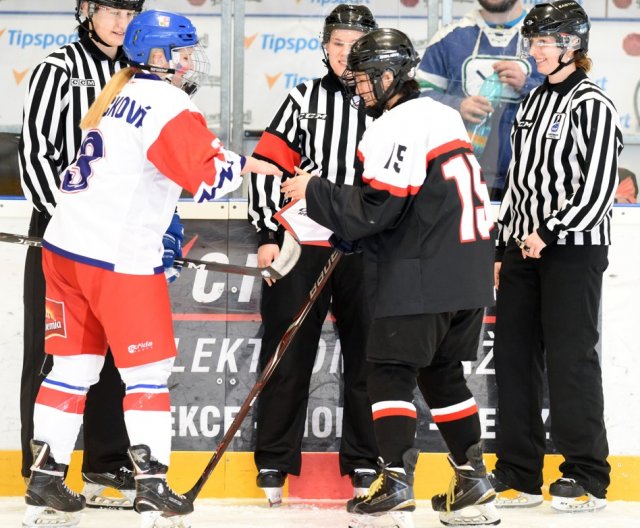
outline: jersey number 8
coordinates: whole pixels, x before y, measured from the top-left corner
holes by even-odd
[[[80,149],[79,155],[75,163],[70,166],[65,172],[62,178],[61,191],[68,193],[74,193],[83,191],[87,188],[89,179],[93,174],[92,163],[104,157],[104,142],[103,137],[98,130],[91,130],[84,139]]]

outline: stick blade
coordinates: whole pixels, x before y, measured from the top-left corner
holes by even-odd
[[[286,230],[284,236],[283,245],[277,258],[272,263],[269,270],[270,276],[272,278],[277,279],[281,278],[291,271],[299,259],[301,252],[301,246],[291,234]]]

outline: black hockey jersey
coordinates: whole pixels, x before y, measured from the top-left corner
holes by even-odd
[[[488,306],[494,303],[492,221],[488,192],[478,163],[474,156],[460,115],[454,110],[429,98],[415,98],[398,105],[378,119],[367,129],[357,151],[364,165],[363,187],[338,187],[320,178],[311,178],[306,193],[308,215],[347,240],[360,240],[365,258],[365,275],[374,317],[437,313]]]

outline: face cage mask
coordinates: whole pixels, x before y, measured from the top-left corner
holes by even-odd
[[[522,37],[521,41],[520,58],[525,59],[530,58],[532,48],[553,47],[561,48],[563,50],[561,57],[563,56],[565,51],[572,50],[576,51],[580,49],[581,43],[580,37],[573,35],[560,34],[555,36],[555,42],[550,42],[534,41],[534,39],[544,36],[553,36],[555,35],[536,35],[530,38]]]
[[[199,42],[194,46],[190,46],[171,49],[171,59],[169,67],[172,71],[167,77],[167,80],[181,89],[191,97],[193,97],[199,88],[206,80],[210,71],[210,63],[203,47]]]
[[[363,109],[367,115],[376,119],[380,117],[385,111],[387,102],[398,92],[398,88],[404,78],[408,80],[414,78],[414,70],[408,73],[405,78],[395,74],[393,80],[386,90],[382,86],[382,73],[373,78],[370,72],[362,71],[367,75],[371,89],[362,95],[371,94],[373,100],[375,100],[375,104],[371,106],[366,106],[366,99],[357,92],[356,86],[355,73],[347,69],[342,76],[342,81],[345,88],[350,99],[351,106],[357,109]]]

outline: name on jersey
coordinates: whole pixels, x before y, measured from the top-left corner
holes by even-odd
[[[151,106],[144,107],[132,98],[125,96],[118,96],[112,103],[103,115],[106,117],[112,117],[118,119],[124,118],[126,122],[133,125],[138,128],[142,125],[147,113],[147,111],[151,109]]]
[[[305,120],[303,119],[312,120],[318,119],[322,120],[326,120],[327,117],[326,114],[314,113],[301,113],[298,118],[298,120]]]
[[[74,87],[95,87],[96,85],[96,81],[92,79],[88,79],[72,78],[70,81],[71,86]]]

